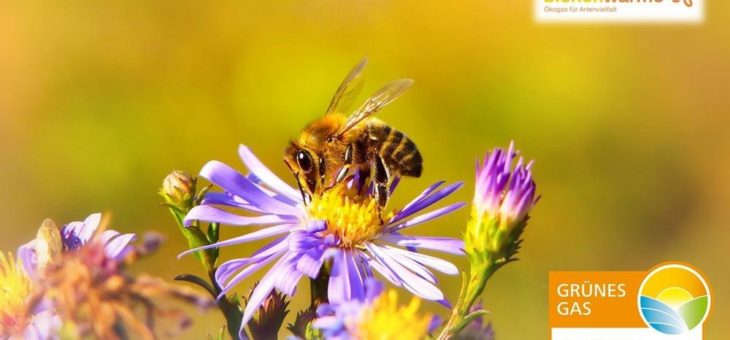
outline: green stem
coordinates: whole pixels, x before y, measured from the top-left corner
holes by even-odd
[[[470,322],[476,317],[472,315],[471,309],[480,297],[485,287],[487,282],[500,266],[494,260],[490,260],[480,265],[472,265],[468,281],[465,280],[466,288],[462,287],[462,291],[456,304],[452,310],[451,316],[437,339],[442,340],[451,339],[456,335]]]
[[[216,303],[218,307],[226,319],[228,332],[232,339],[239,339],[239,330],[241,327],[242,313],[236,300],[235,303],[226,296],[219,298],[217,296],[221,294],[221,289],[215,279],[215,270],[209,272],[209,277],[216,293]]]
[[[330,265],[327,261],[322,267],[317,277],[310,280],[311,301],[311,305],[314,309],[322,303],[328,303],[328,285],[330,274]]]
[[[207,273],[214,290],[216,302],[219,309],[226,319],[228,331],[232,339],[239,339],[239,329],[241,328],[242,314],[237,301],[230,299],[226,296],[218,297],[222,291],[215,278],[217,254],[215,249],[209,249],[196,252],[196,256],[200,261]],[[181,232],[188,241],[190,249],[195,248],[209,244],[208,238],[196,224],[186,228],[184,224],[185,213],[174,207],[168,207],[176,222]]]

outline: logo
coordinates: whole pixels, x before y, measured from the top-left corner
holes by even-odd
[[[646,276],[639,289],[639,306],[641,317],[648,326],[664,334],[684,334],[702,325],[709,313],[711,300],[709,287],[703,277],[695,270],[685,265],[677,264],[667,264],[654,269]]]
[[[535,14],[537,21],[542,22],[674,22],[697,23],[702,22],[704,18],[704,12],[705,0],[535,0]]]
[[[548,277],[548,323],[552,340],[622,340],[631,339],[654,340],[703,340],[704,326],[711,309],[712,295],[708,282],[698,270],[687,264],[666,262],[645,271],[550,271]]]

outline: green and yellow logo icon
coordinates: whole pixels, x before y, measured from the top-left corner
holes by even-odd
[[[711,300],[710,290],[704,278],[695,270],[683,264],[665,264],[651,271],[644,280],[639,290],[639,298],[640,314],[648,326],[662,333],[669,334],[681,334],[686,333],[702,325],[709,313]]]

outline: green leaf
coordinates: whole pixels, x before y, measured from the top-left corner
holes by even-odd
[[[217,298],[216,292],[213,286],[209,283],[203,279],[199,277],[192,274],[182,274],[175,277],[174,279],[178,281],[184,281],[192,283],[200,286],[205,289],[215,298]]]
[[[476,310],[465,316],[461,322],[454,327],[454,330],[457,335],[464,327],[465,327],[470,323],[477,319],[478,318],[489,313],[488,311],[482,310]]]

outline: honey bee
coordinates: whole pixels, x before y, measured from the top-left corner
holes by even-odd
[[[305,202],[311,201],[311,195],[319,194],[347,178],[351,171],[357,171],[362,184],[369,178],[373,186],[373,194],[380,208],[385,206],[389,197],[389,186],[392,180],[399,176],[420,177],[422,170],[422,157],[414,142],[401,132],[372,116],[401,95],[412,85],[413,81],[409,79],[401,79],[393,81],[378,90],[348,117],[342,113],[362,87],[362,71],[368,60],[363,60],[352,69],[337,90],[324,116],[308,124],[297,139],[291,142],[285,153],[284,160],[294,174]]]

